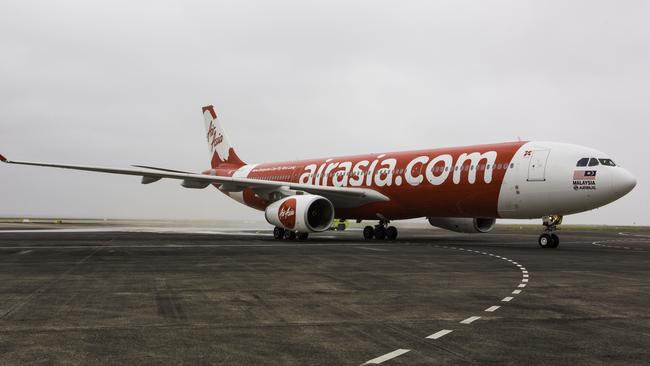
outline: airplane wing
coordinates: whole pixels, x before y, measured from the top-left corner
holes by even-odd
[[[301,191],[322,196],[329,199],[335,206],[343,208],[356,207],[375,202],[390,201],[388,197],[373,189],[363,188],[320,186],[315,185],[247,178],[238,178],[191,173],[153,167],[123,168],[59,164],[39,162],[15,161],[9,160],[0,154],[0,161],[10,164],[57,168],[124,175],[138,176],[142,177],[142,184],[149,184],[164,179],[171,179],[182,180],[181,185],[186,188],[205,188],[212,184],[218,184],[221,191],[228,192],[239,192],[249,187],[261,197],[272,201],[274,197],[282,197],[284,193],[292,191]]]

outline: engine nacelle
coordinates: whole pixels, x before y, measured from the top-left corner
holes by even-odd
[[[277,201],[268,206],[265,211],[265,219],[271,224],[288,230],[292,230],[305,233],[312,232],[321,232],[329,229],[334,219],[334,206],[329,200],[323,197],[315,195],[295,195]]]
[[[487,233],[493,230],[497,219],[489,218],[444,218],[432,217],[427,219],[432,226],[452,231],[463,233]]]

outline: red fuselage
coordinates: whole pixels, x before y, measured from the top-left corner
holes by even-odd
[[[503,179],[513,157],[526,142],[508,143],[389,153],[361,155],[299,161],[249,165],[243,168],[250,169],[247,178],[331,186],[371,188],[389,197],[389,201],[372,203],[356,208],[337,208],[336,217],[351,219],[376,219],[379,215],[391,220],[421,217],[476,217],[497,218],[499,196]],[[256,195],[251,188],[243,190],[243,200],[246,205],[263,211],[271,203]],[[208,172],[215,175],[230,176],[243,167],[237,165],[223,164]]]

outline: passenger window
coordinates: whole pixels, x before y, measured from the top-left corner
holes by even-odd
[[[581,158],[577,163],[577,167],[583,167],[587,166],[588,162],[589,162],[589,158]]]
[[[594,158],[590,158],[588,166],[591,167],[596,166],[600,165],[599,164],[598,160]]]

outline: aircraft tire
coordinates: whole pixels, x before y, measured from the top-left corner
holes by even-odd
[[[397,238],[398,234],[398,229],[393,226],[389,226],[386,230],[386,235],[389,240],[394,240]]]
[[[538,240],[538,243],[540,247],[545,249],[554,247],[553,246],[553,242],[554,243],[553,239],[550,234],[541,234]]]
[[[285,233],[285,229],[284,229],[280,227],[275,227],[273,233],[274,239],[278,240],[282,240],[284,237]]]
[[[382,226],[378,226],[380,227],[375,228],[374,233],[375,239],[380,240],[384,240],[386,237],[386,229]]]
[[[366,226],[363,230],[363,234],[364,238],[368,240],[373,238],[375,233],[375,231],[373,227],[371,226]]]
[[[554,234],[550,234],[552,239],[552,244],[551,248],[556,248],[558,247],[560,243],[560,239],[559,239],[558,235]]]
[[[289,240],[295,240],[296,238],[296,233],[293,231],[289,230],[285,230],[284,237],[284,239]]]

